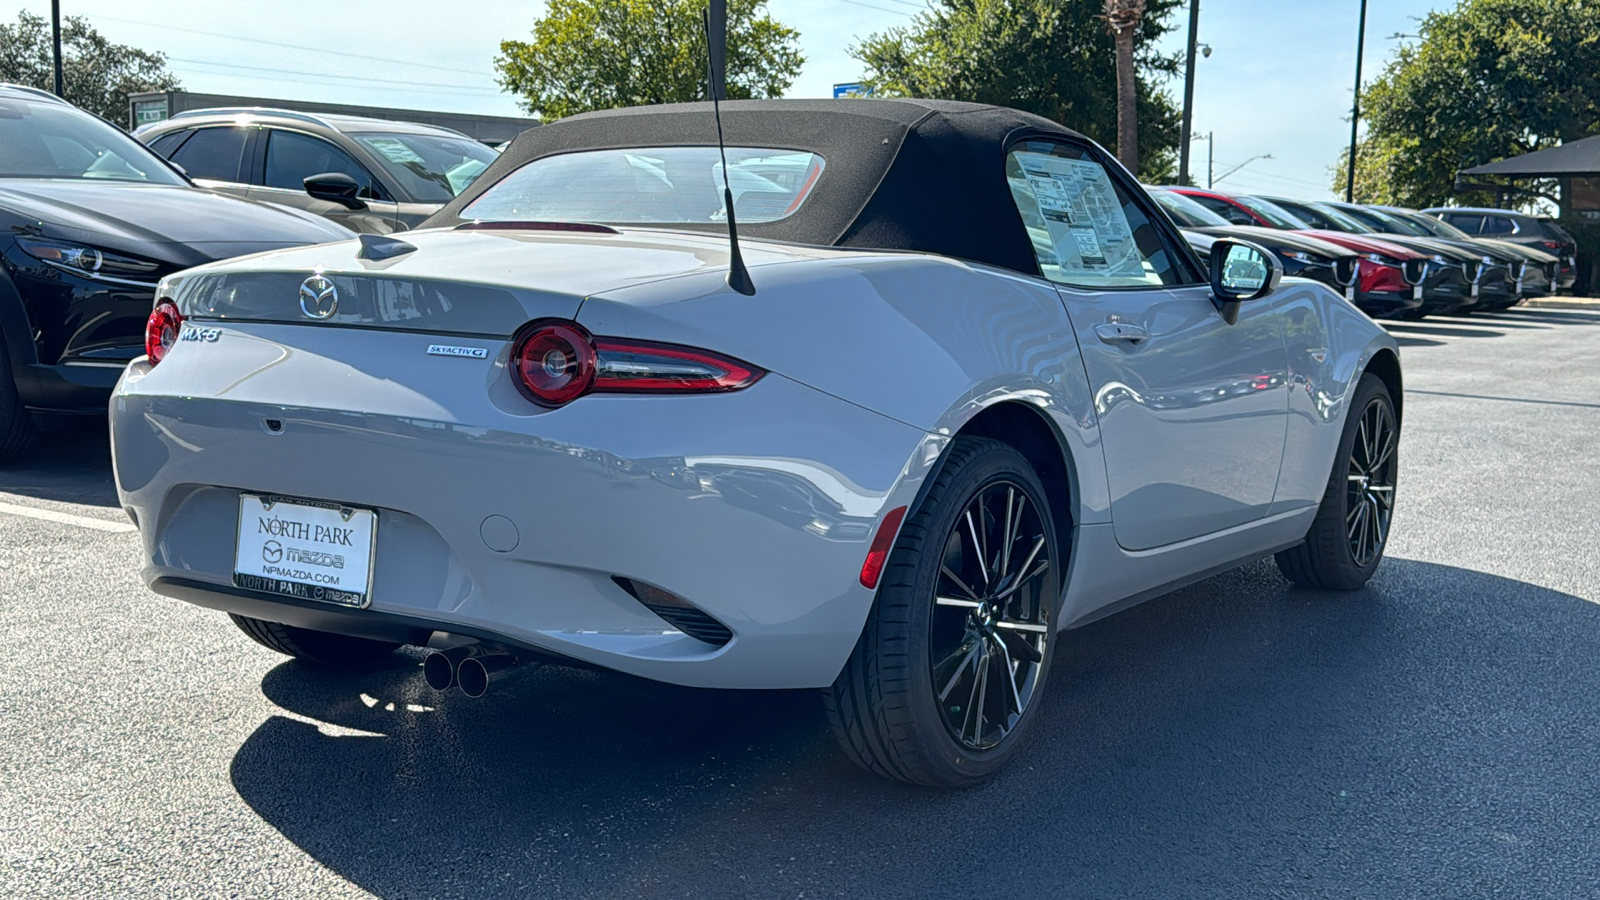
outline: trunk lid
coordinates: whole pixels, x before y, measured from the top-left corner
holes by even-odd
[[[405,233],[402,238],[417,250],[382,260],[359,259],[360,242],[350,241],[267,253],[187,270],[164,280],[159,296],[175,300],[185,318],[412,331],[442,335],[509,336],[529,320],[548,317],[572,318],[586,296],[726,268],[728,245],[722,236],[655,231],[571,232],[512,228],[501,230],[456,229]],[[745,249],[746,263],[753,268],[804,256],[803,249],[767,245]]]

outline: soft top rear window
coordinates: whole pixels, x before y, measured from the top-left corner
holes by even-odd
[[[726,222],[721,158],[716,147],[687,146],[583,151],[536,158],[500,180],[464,209],[461,218],[485,221],[557,221],[617,224],[710,224]],[[774,222],[792,216],[806,201],[824,169],[824,159],[817,153],[767,148],[728,147],[728,175],[738,220],[742,223]]]

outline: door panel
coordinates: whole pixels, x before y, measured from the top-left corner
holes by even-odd
[[[1149,549],[1247,523],[1268,515],[1282,461],[1288,406],[1287,363],[1281,317],[1273,298],[1241,304],[1238,322],[1229,326],[1214,307],[1207,285],[1160,290],[1099,292],[1059,289],[1079,339],[1095,402],[1105,454],[1114,528],[1118,542],[1128,549]]]

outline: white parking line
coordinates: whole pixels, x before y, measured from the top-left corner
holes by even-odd
[[[117,522],[43,509],[0,502],[0,513],[32,518],[112,533],[125,533],[137,531],[136,527],[128,522]]]

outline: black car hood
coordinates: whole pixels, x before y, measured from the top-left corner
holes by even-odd
[[[1230,226],[1211,226],[1186,230],[1196,231],[1217,238],[1235,238],[1256,243],[1267,249],[1283,248],[1315,254],[1331,259],[1336,259],[1359,256],[1358,252],[1316,238],[1291,231],[1261,227],[1228,225]]]
[[[106,249],[188,266],[265,250],[350,239],[354,234],[335,223],[297,210],[225,196],[196,187],[71,179],[0,179],[0,211],[12,213],[8,226],[30,230],[34,224],[44,236],[79,241]]]

